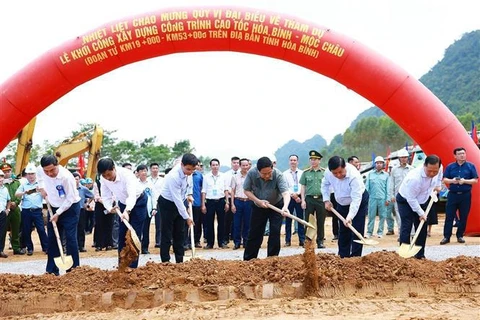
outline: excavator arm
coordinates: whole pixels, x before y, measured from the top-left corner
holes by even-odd
[[[71,158],[78,156],[83,153],[87,152],[89,153],[87,170],[87,177],[94,179],[96,174],[96,165],[98,161],[103,140],[103,129],[97,125],[94,129],[81,133],[74,137],[61,143],[55,150],[55,156],[58,158],[59,164],[65,166]],[[92,133],[90,139],[88,136],[90,132]]]
[[[103,140],[103,130],[100,126],[96,126],[92,135],[91,139],[91,143],[89,151],[87,170],[87,177],[92,178],[95,182],[95,178],[97,170],[97,164],[100,157],[101,153],[100,153]]]
[[[29,161],[30,157],[31,150],[33,145],[33,139],[32,141],[35,126],[36,122],[36,117],[34,117],[19,133],[17,136],[18,141],[17,146],[16,158],[15,165],[15,173],[20,175],[22,171],[27,165]]]

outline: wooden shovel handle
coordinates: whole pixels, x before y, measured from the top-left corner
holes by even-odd
[[[135,232],[132,226],[131,225],[128,220],[124,219],[122,219],[122,214],[119,209],[120,208],[117,208],[115,209],[117,214],[121,219],[125,225],[131,232]]]
[[[57,242],[57,244],[62,261],[64,262],[65,258],[64,259],[63,247],[60,237],[57,225],[55,221],[51,221],[56,238]],[[49,202],[47,201],[46,200],[48,210],[50,214],[50,216],[53,216],[53,211]]]
[[[413,247],[418,237],[425,222],[425,220],[421,220],[419,225],[416,231],[412,240],[411,241],[411,247]],[[433,202],[435,202],[436,192],[437,191],[434,191],[432,196],[431,197],[425,212],[426,217],[428,217],[428,215],[433,205]]]
[[[268,203],[267,206],[271,209],[279,213],[304,225],[305,226],[315,229],[316,229],[316,226],[314,226],[308,222],[304,220],[297,217],[297,216],[290,214],[292,213],[282,211],[282,210]]]
[[[194,231],[194,227],[193,223],[190,226],[190,238],[191,242],[192,258],[196,257],[195,256],[195,250]],[[188,202],[188,211],[189,215],[193,222],[193,208],[192,202]]]
[[[350,224],[347,224],[348,226],[357,237],[363,242],[365,242],[365,238]],[[346,224],[346,220],[336,209],[332,207],[331,210],[344,224]]]

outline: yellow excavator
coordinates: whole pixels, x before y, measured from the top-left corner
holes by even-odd
[[[78,156],[83,153],[88,152],[88,162],[86,176],[95,180],[97,162],[98,162],[100,156],[100,152],[103,140],[103,129],[97,125],[92,129],[81,133],[70,139],[63,141],[55,150],[55,155],[58,159],[60,165],[66,166],[67,162],[72,158]]]
[[[14,174],[20,175],[22,171],[27,165],[29,161],[30,157],[31,150],[33,145],[33,139],[32,141],[35,126],[36,122],[36,117],[34,117],[19,133],[16,138],[18,139],[16,157],[15,165],[15,169]]]

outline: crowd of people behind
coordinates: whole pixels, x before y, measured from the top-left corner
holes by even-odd
[[[162,174],[158,163],[140,164],[135,169],[128,162],[118,167],[111,158],[100,158],[97,167],[97,179],[83,178],[76,172],[72,173],[59,164],[55,155],[42,156],[38,169],[33,163],[27,166],[21,179],[12,178],[12,166],[6,163],[0,165],[0,258],[8,258],[4,250],[7,230],[14,255],[33,254],[34,248],[31,236],[33,226],[37,230],[42,251],[48,254],[46,272],[58,275],[59,271],[53,260],[60,255],[51,223],[57,224],[67,254],[73,257],[73,268],[80,265],[79,252],[86,252],[85,235],[93,232],[93,246],[95,251],[118,250],[119,255],[124,246],[127,229],[123,221],[128,221],[142,242],[138,253],[149,254],[152,247],[159,248],[161,261],[170,262],[172,246],[176,263],[183,262],[185,251],[191,249],[189,230],[193,228],[195,248],[229,248],[231,241],[233,250],[244,248],[244,260],[256,259],[265,235],[268,235],[267,256],[277,256],[281,249],[281,227],[285,224],[285,246],[291,246],[292,234],[297,234],[299,246],[304,246],[306,241],[315,241],[318,249],[325,248],[325,222],[328,212],[334,209],[345,219],[344,223],[332,214],[333,241],[338,241],[338,253],[342,258],[361,256],[363,247],[350,227],[354,227],[368,238],[395,234],[394,223],[398,226],[399,242],[409,244],[413,233],[422,221],[428,218],[426,209],[433,192],[440,191],[442,182],[449,186],[442,245],[450,242],[454,220],[457,226],[456,238],[459,243],[465,243],[463,236],[470,207],[472,185],[479,181],[475,166],[466,160],[466,150],[460,147],[453,151],[455,160],[443,170],[441,159],[435,155],[428,155],[422,167],[412,168],[408,163],[408,152],[404,150],[398,153],[399,165],[388,170],[382,157],[375,158],[375,168],[364,177],[360,173],[360,161],[355,155],[347,159],[337,156],[329,158],[326,169],[320,166],[322,155],[313,149],[309,153],[309,166],[305,170],[299,169],[299,155],[289,155],[289,169],[282,172],[276,168],[276,158],[260,157],[253,168],[250,158],[231,157],[231,169],[220,173],[220,161],[216,158],[210,159],[208,172],[204,172],[204,166],[195,155],[188,153]],[[309,238],[302,223],[293,223],[284,213],[291,213],[300,219],[309,221],[312,214],[316,219],[316,235]],[[415,257],[422,260],[428,232],[426,224],[415,243],[423,247]],[[154,238],[150,239],[150,227],[155,227]],[[46,222],[43,214],[46,202],[48,206]],[[138,266],[138,259],[129,266],[134,268]]]

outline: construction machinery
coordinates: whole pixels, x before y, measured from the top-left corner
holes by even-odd
[[[27,165],[29,161],[30,157],[31,150],[33,145],[33,135],[36,122],[36,117],[34,117],[18,134],[16,138],[18,139],[15,165],[15,169],[14,174],[20,175],[22,171]]]
[[[59,164],[65,166],[71,158],[78,156],[88,151],[88,162],[86,176],[95,180],[97,162],[98,162],[100,156],[100,152],[103,140],[103,129],[97,125],[92,129],[81,133],[70,139],[63,141],[55,150],[55,156],[58,158]]]

